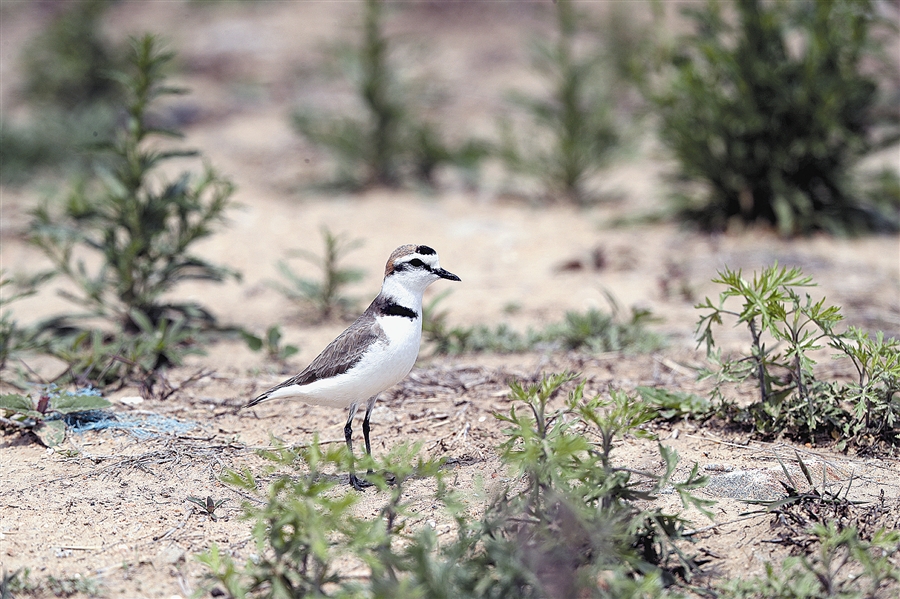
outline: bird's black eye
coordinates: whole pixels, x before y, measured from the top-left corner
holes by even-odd
[[[417,258],[416,258],[409,261],[409,264],[414,267],[420,267],[424,266],[424,262],[421,260]]]

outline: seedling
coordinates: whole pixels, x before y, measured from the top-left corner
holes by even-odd
[[[299,351],[298,347],[294,345],[283,345],[281,329],[278,325],[272,325],[267,330],[265,336],[261,338],[243,329],[240,330],[240,334],[249,348],[253,351],[265,350],[267,359],[277,362],[282,363]]]
[[[709,400],[696,394],[651,387],[640,386],[636,389],[646,404],[656,410],[659,417],[669,421],[690,419],[703,420],[709,417],[712,413],[712,405]]]
[[[201,513],[207,516],[213,521],[217,521],[218,517],[215,513],[215,510],[229,500],[227,499],[213,500],[212,496],[207,496],[205,500],[194,496],[189,496],[186,500],[200,507],[202,511]]]
[[[290,299],[303,305],[312,307],[317,320],[326,320],[336,317],[342,318],[352,311],[354,304],[353,300],[343,294],[346,286],[361,279],[364,271],[344,267],[341,263],[349,253],[363,244],[360,239],[350,240],[343,234],[334,235],[327,227],[322,227],[321,232],[324,244],[324,256],[319,256],[306,250],[295,250],[289,253],[289,257],[299,257],[312,264],[322,272],[322,279],[318,280],[298,276],[283,260],[277,263],[278,269],[290,285],[274,284],[272,285]]]
[[[479,162],[487,153],[486,144],[469,140],[453,146],[435,125],[422,117],[415,100],[424,96],[421,90],[399,80],[397,67],[391,57],[393,42],[385,32],[385,13],[387,4],[381,0],[366,0],[364,4],[360,40],[358,44],[344,46],[340,52],[341,64],[361,108],[353,116],[321,115],[306,109],[298,110],[293,117],[293,123],[298,132],[313,143],[327,148],[338,160],[338,184],[357,188],[375,185],[397,187],[407,180],[434,186],[437,168],[444,165],[456,165],[468,173],[475,171]]]
[[[538,175],[549,197],[559,193],[574,203],[587,204],[593,199],[588,186],[588,178],[604,164],[618,141],[617,128],[611,112],[611,95],[602,87],[601,53],[592,36],[580,39],[586,17],[580,14],[571,0],[555,1],[558,28],[555,43],[536,43],[534,65],[551,90],[550,98],[533,98],[520,94],[513,96],[512,103],[526,111],[533,125],[524,141],[513,134],[514,128],[510,122],[501,122],[503,137],[501,156],[511,171],[528,176]],[[549,138],[548,147],[542,149],[538,141],[545,137]],[[580,52],[589,38],[591,42],[588,52]]]

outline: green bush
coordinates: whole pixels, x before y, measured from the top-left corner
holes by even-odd
[[[183,92],[165,84],[166,70],[174,55],[162,50],[157,39],[150,35],[133,40],[128,58],[129,71],[114,74],[123,91],[128,120],[113,141],[102,145],[109,163],[99,165],[95,178],[75,184],[60,209],[47,203],[33,211],[29,238],[52,261],[55,273],[69,280],[78,290],[64,295],[87,310],[83,313],[65,315],[47,322],[44,328],[54,338],[66,336],[62,343],[71,347],[71,332],[96,341],[83,347],[89,353],[98,350],[98,339],[111,348],[130,344],[149,334],[148,344],[139,341],[137,346],[155,347],[151,370],[177,362],[177,348],[186,346],[197,329],[214,325],[214,318],[203,306],[192,302],[173,302],[164,297],[182,282],[192,280],[219,282],[238,275],[232,270],[211,263],[191,253],[192,246],[211,235],[229,206],[233,185],[207,166],[199,179],[186,172],[173,181],[165,181],[155,173],[166,161],[195,154],[191,152],[163,149],[153,138],[180,138],[180,132],[154,127],[151,123],[151,105],[161,98]],[[99,318],[117,326],[112,336],[82,335],[84,318]],[[84,256],[91,253],[100,258],[98,267],[90,268]],[[180,339],[174,346],[158,347],[159,339],[169,340]],[[96,375],[106,367],[95,363],[92,370]],[[107,357],[115,360],[116,351]]]
[[[376,185],[395,187],[407,180],[434,185],[438,166],[454,165],[466,171],[474,171],[488,151],[482,142],[466,141],[454,146],[447,141],[436,125],[419,116],[420,111],[413,99],[422,92],[398,81],[397,70],[390,60],[391,42],[384,32],[384,2],[380,0],[366,0],[363,19],[362,38],[359,46],[343,53],[346,73],[361,104],[363,118],[320,115],[303,108],[293,114],[293,123],[298,132],[315,144],[326,147],[338,158],[337,182],[342,185],[357,187]]]
[[[535,44],[534,69],[547,80],[551,93],[550,98],[535,98],[516,93],[512,98],[513,104],[527,113],[533,126],[523,139],[513,133],[514,127],[510,121],[501,121],[502,137],[501,156],[509,169],[519,174],[537,177],[544,186],[548,195],[563,194],[568,200],[583,204],[593,199],[587,184],[588,178],[605,163],[618,141],[617,127],[613,118],[611,94],[604,88],[603,55],[599,44],[593,43],[589,52],[578,52],[580,38],[584,33],[582,25],[586,17],[576,11],[574,3],[569,0],[555,1],[558,27],[555,43],[540,42]]]
[[[677,493],[685,506],[694,506],[705,512],[709,503],[690,494],[705,483],[695,466],[684,482],[671,481],[678,459],[674,451],[658,445],[664,472],[658,475],[616,466],[612,450],[625,435],[649,436],[639,428],[653,417],[654,412],[633,398],[617,392],[608,399],[583,397],[583,382],[570,391],[563,407],[551,410],[548,404],[573,379],[572,375],[551,375],[534,386],[511,385],[514,407],[500,418],[507,426],[499,454],[514,476],[495,490],[484,511],[452,490],[438,462],[416,459],[418,449],[401,445],[378,463],[363,463],[379,472],[389,472],[396,484],[388,486],[384,474],[369,475],[384,496],[375,518],[356,516],[357,491],[337,492],[333,469],[346,470],[351,457],[343,446],[325,453],[318,444],[300,452],[282,449],[266,454],[277,466],[298,466],[302,474],[278,475],[263,494],[250,472],[226,474],[224,481],[261,496],[261,503],[244,503],[245,517],[252,522],[259,557],[240,566],[214,546],[199,558],[233,597],[445,597],[490,598],[588,597],[647,598],[671,596],[663,586],[690,578],[698,563],[686,550],[685,520],[646,504],[665,488]],[[433,505],[440,506],[456,531],[440,543],[432,526],[416,526],[405,496],[405,483],[412,476],[436,478]],[[364,578],[346,576],[338,566],[338,560],[363,564],[369,575]]]
[[[52,21],[47,28],[32,40],[23,51],[23,69],[25,76],[24,92],[29,101],[71,110],[87,106],[99,102],[108,102],[121,99],[120,90],[110,76],[111,72],[124,66],[119,53],[101,34],[100,21],[105,11],[112,3],[107,0],[77,0],[66,5]]]
[[[14,278],[8,277],[4,271],[0,271],[0,372],[7,367],[9,361],[37,348],[36,331],[33,327],[22,327],[14,318],[10,309],[9,305],[19,299],[34,295],[45,281],[52,276],[51,272],[40,273],[26,277],[19,276]]]
[[[753,380],[758,399],[745,408],[731,411],[734,418],[754,426],[758,432],[768,436],[783,434],[816,442],[825,439],[837,441],[840,449],[847,446],[870,447],[879,444],[900,445],[900,340],[887,338],[880,331],[873,336],[853,326],[841,334],[834,329],[843,318],[839,307],[826,305],[824,298],[815,303],[807,293],[802,298],[796,289],[812,286],[813,282],[798,269],[778,268],[777,264],[764,270],[749,281],[743,278],[741,271],[723,270],[714,281],[725,286],[716,303],[707,298],[695,307],[706,311],[700,318],[697,330],[714,367],[703,374],[716,380],[715,395],[722,399],[722,384]],[[850,360],[858,375],[858,381],[845,384],[820,380],[814,372],[815,361],[810,354],[827,346],[836,351],[835,357]],[[723,325],[723,318],[729,318],[737,324],[746,326],[750,335],[750,350],[742,355],[724,357],[716,346],[712,327]],[[725,305],[730,298],[737,298],[743,303],[738,311]]]
[[[872,230],[898,230],[898,201],[871,201],[854,179],[859,159],[900,139],[900,116],[895,109],[880,106],[877,76],[866,73],[867,66],[882,59],[876,27],[883,23],[876,0],[811,0],[783,1],[741,0],[729,5],[737,12],[732,24],[719,0],[709,0],[704,6],[686,9],[696,32],[679,43],[670,61],[670,70],[654,100],[660,119],[662,140],[674,152],[686,182],[702,182],[709,190],[701,203],[689,203],[682,214],[709,229],[723,229],[734,219],[749,223],[765,221],[787,235],[821,230],[841,234]]]
[[[734,579],[725,583],[720,596],[726,599],[769,599],[775,597],[782,599],[870,599],[895,597],[900,581],[900,569],[891,560],[897,553],[900,542],[900,533],[894,530],[879,530],[872,540],[862,540],[856,527],[848,527],[841,530],[832,522],[818,523],[811,528],[811,535],[817,544],[817,550],[810,555],[786,557],[781,564],[765,563],[765,575]]]
[[[50,596],[61,597],[68,597],[76,594],[91,597],[102,597],[106,595],[104,586],[98,578],[86,577],[78,575],[59,578],[49,575],[44,578],[32,578],[30,568],[24,568],[11,573],[4,571],[0,572],[0,599],[12,599],[16,597],[31,597],[42,598]]]
[[[5,117],[0,130],[0,161],[3,165],[1,180],[5,183],[22,183],[28,180],[38,168],[73,167],[86,170],[85,149],[98,138],[103,139],[113,130],[115,118],[114,105],[122,100],[121,91],[109,74],[123,67],[122,52],[101,33],[101,19],[111,3],[107,0],[79,0],[54,5],[56,14],[47,27],[22,48],[21,66],[24,77],[22,92],[31,110],[27,122],[12,122]]]

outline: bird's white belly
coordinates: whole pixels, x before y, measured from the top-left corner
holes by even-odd
[[[343,407],[362,402],[399,382],[410,372],[417,358],[421,337],[421,321],[400,317],[390,317],[383,320],[381,324],[387,339],[379,339],[373,345],[353,367],[344,373],[327,379],[321,379],[305,385],[284,387],[272,394],[271,398],[282,397],[293,397],[310,404]]]

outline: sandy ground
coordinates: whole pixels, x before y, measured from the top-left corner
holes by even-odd
[[[441,282],[431,288],[425,301],[450,288],[443,305],[453,325],[508,323],[521,330],[560,320],[567,310],[608,309],[606,291],[624,307],[645,307],[661,320],[652,327],[668,337],[668,347],[651,355],[530,354],[501,356],[432,357],[428,347],[410,378],[383,395],[373,418],[373,451],[377,454],[404,440],[420,440],[426,453],[452,461],[458,488],[470,489],[476,479],[508,478],[495,453],[499,425],[491,414],[508,411],[507,381],[574,369],[588,379],[590,392],[647,385],[702,392],[692,370],[705,360],[694,344],[695,302],[719,291],[710,281],[723,266],[753,271],[774,263],[800,267],[820,284],[811,292],[843,307],[847,323],[897,334],[900,329],[900,240],[895,236],[842,241],[820,236],[790,242],[756,229],[722,236],[698,235],[672,224],[609,224],[662,206],[670,164],[650,140],[602,174],[602,187],[620,198],[586,210],[560,205],[541,207],[505,197],[501,178],[489,179],[474,192],[450,181],[437,192],[376,190],[354,195],[311,192],[310,177],[329,172],[328,158],[291,133],[286,117],[297,104],[340,105],[349,101],[341,86],[316,74],[324,42],[353,32],[358,7],[349,3],[219,3],[121,2],[112,7],[108,25],[111,36],[148,30],[163,31],[180,53],[184,80],[194,92],[180,106],[197,112],[185,141],[239,185],[228,227],[202,245],[201,254],[243,271],[242,283],[180,287],[177,297],[202,301],[224,322],[240,324],[258,332],[279,323],[287,341],[302,347],[286,370],[299,370],[341,330],[343,323],[310,324],[299,309],[268,286],[278,275],[274,264],[293,248],[321,252],[320,226],[364,242],[347,260],[366,274],[350,291],[364,305],[377,293],[386,256],[401,243],[425,243],[439,250],[442,265],[462,278],[460,285]],[[344,413],[292,403],[274,403],[236,414],[235,408],[286,374],[238,342],[224,342],[170,375],[176,385],[201,371],[205,374],[164,401],[121,402],[139,393],[130,387],[112,394],[117,414],[159,414],[195,425],[190,431],[142,439],[112,430],[71,435],[58,452],[45,449],[26,436],[6,432],[0,439],[0,566],[7,571],[30,567],[33,577],[81,575],[98,579],[108,597],[187,597],[203,585],[204,568],[191,557],[215,542],[241,560],[254,552],[248,524],[239,518],[242,495],[217,479],[224,468],[263,467],[253,450],[270,444],[270,434],[292,443],[307,443],[316,432],[327,442],[341,442]],[[794,450],[836,487],[852,481],[852,498],[874,502],[883,490],[888,508],[900,518],[900,463],[892,456],[861,457],[786,443],[766,443],[715,428],[680,423],[658,427],[657,434],[682,455],[681,475],[696,461],[713,480],[703,494],[715,500],[715,524],[697,540],[713,557],[712,572],[726,576],[762,571],[764,561],[781,555],[767,517],[738,518],[748,508],[740,499],[775,497],[779,491],[780,459],[795,465]],[[397,11],[392,24],[398,34],[428,37],[423,69],[439,77],[451,100],[438,116],[464,133],[490,136],[507,88],[536,86],[525,59],[524,41],[542,25],[540,7],[503,4],[464,10],[413,4]],[[17,49],[47,15],[28,3],[0,4],[0,96],[9,115],[27,110],[17,101]],[[15,273],[38,269],[44,259],[21,241],[28,210],[40,200],[44,187],[0,188],[2,268]],[[628,439],[615,449],[621,463],[635,469],[660,470],[653,442]],[[16,318],[24,323],[68,308],[50,288],[42,295],[13,305]],[[437,517],[428,498],[429,481],[414,481],[409,488],[416,526]],[[215,522],[202,515],[187,496],[228,498]],[[730,348],[746,342],[746,331],[723,329],[720,340]],[[369,491],[361,502],[362,513],[373,513],[383,498]],[[712,524],[700,514],[687,512],[698,528]],[[676,497],[663,495],[660,505],[679,510]],[[42,373],[55,372],[59,365],[35,363]],[[844,374],[846,365],[824,364],[828,371]],[[604,258],[601,269],[591,266],[598,251]]]

